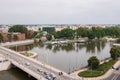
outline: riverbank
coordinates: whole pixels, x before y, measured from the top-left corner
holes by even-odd
[[[88,41],[85,39],[79,39],[77,40],[62,40],[50,41],[45,42],[45,44],[62,44],[75,43],[84,43]]]
[[[102,80],[107,78],[111,76],[109,75],[111,75],[115,72],[114,71],[113,69],[109,69],[105,74],[98,77],[89,77],[91,78],[86,77],[82,77],[78,76],[78,73],[81,72],[88,70],[88,68],[83,68],[85,69],[82,69],[70,74],[70,75],[75,77],[79,79],[90,80]],[[119,67],[120,65],[120,61],[119,60],[113,65],[115,67]]]
[[[105,63],[99,65],[97,69],[94,69],[92,70],[88,68],[89,69],[82,72],[80,72],[79,71],[78,76],[83,77],[89,77],[87,78],[92,77],[98,77],[103,75],[110,69],[112,65],[114,65],[117,60],[111,60],[107,62],[103,62]]]

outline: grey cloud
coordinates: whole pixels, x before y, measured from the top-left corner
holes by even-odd
[[[35,23],[40,24],[45,23],[43,24],[48,24],[64,23],[68,24],[77,23],[81,24],[90,23],[104,23],[108,24],[113,23],[120,23],[119,15],[120,13],[120,8],[119,10],[120,4],[119,6],[120,1],[118,0],[82,0],[0,0],[0,23],[9,24],[23,23],[35,24]]]

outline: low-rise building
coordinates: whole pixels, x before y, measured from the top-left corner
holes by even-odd
[[[0,33],[3,37],[3,42],[12,41],[23,40],[27,39],[26,38],[24,33],[8,33],[1,30],[0,29]]]

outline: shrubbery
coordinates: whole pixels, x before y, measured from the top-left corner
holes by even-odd
[[[111,58],[115,60],[116,59],[119,57],[120,57],[120,49],[117,47],[113,46],[110,51],[111,57]]]
[[[98,68],[100,62],[99,61],[97,58],[98,57],[93,56],[91,57],[90,57],[88,61],[88,65],[91,69],[95,69]]]

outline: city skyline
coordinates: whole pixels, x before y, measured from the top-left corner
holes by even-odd
[[[94,0],[74,0],[70,0],[72,1],[66,0],[55,0],[51,1],[47,0],[25,0],[27,1],[21,0],[4,0],[0,0],[0,7],[1,11],[0,16],[0,24],[119,24],[120,22],[120,16],[119,18],[120,8],[119,10],[120,4],[119,6],[120,1],[118,0],[100,0],[102,1]]]

